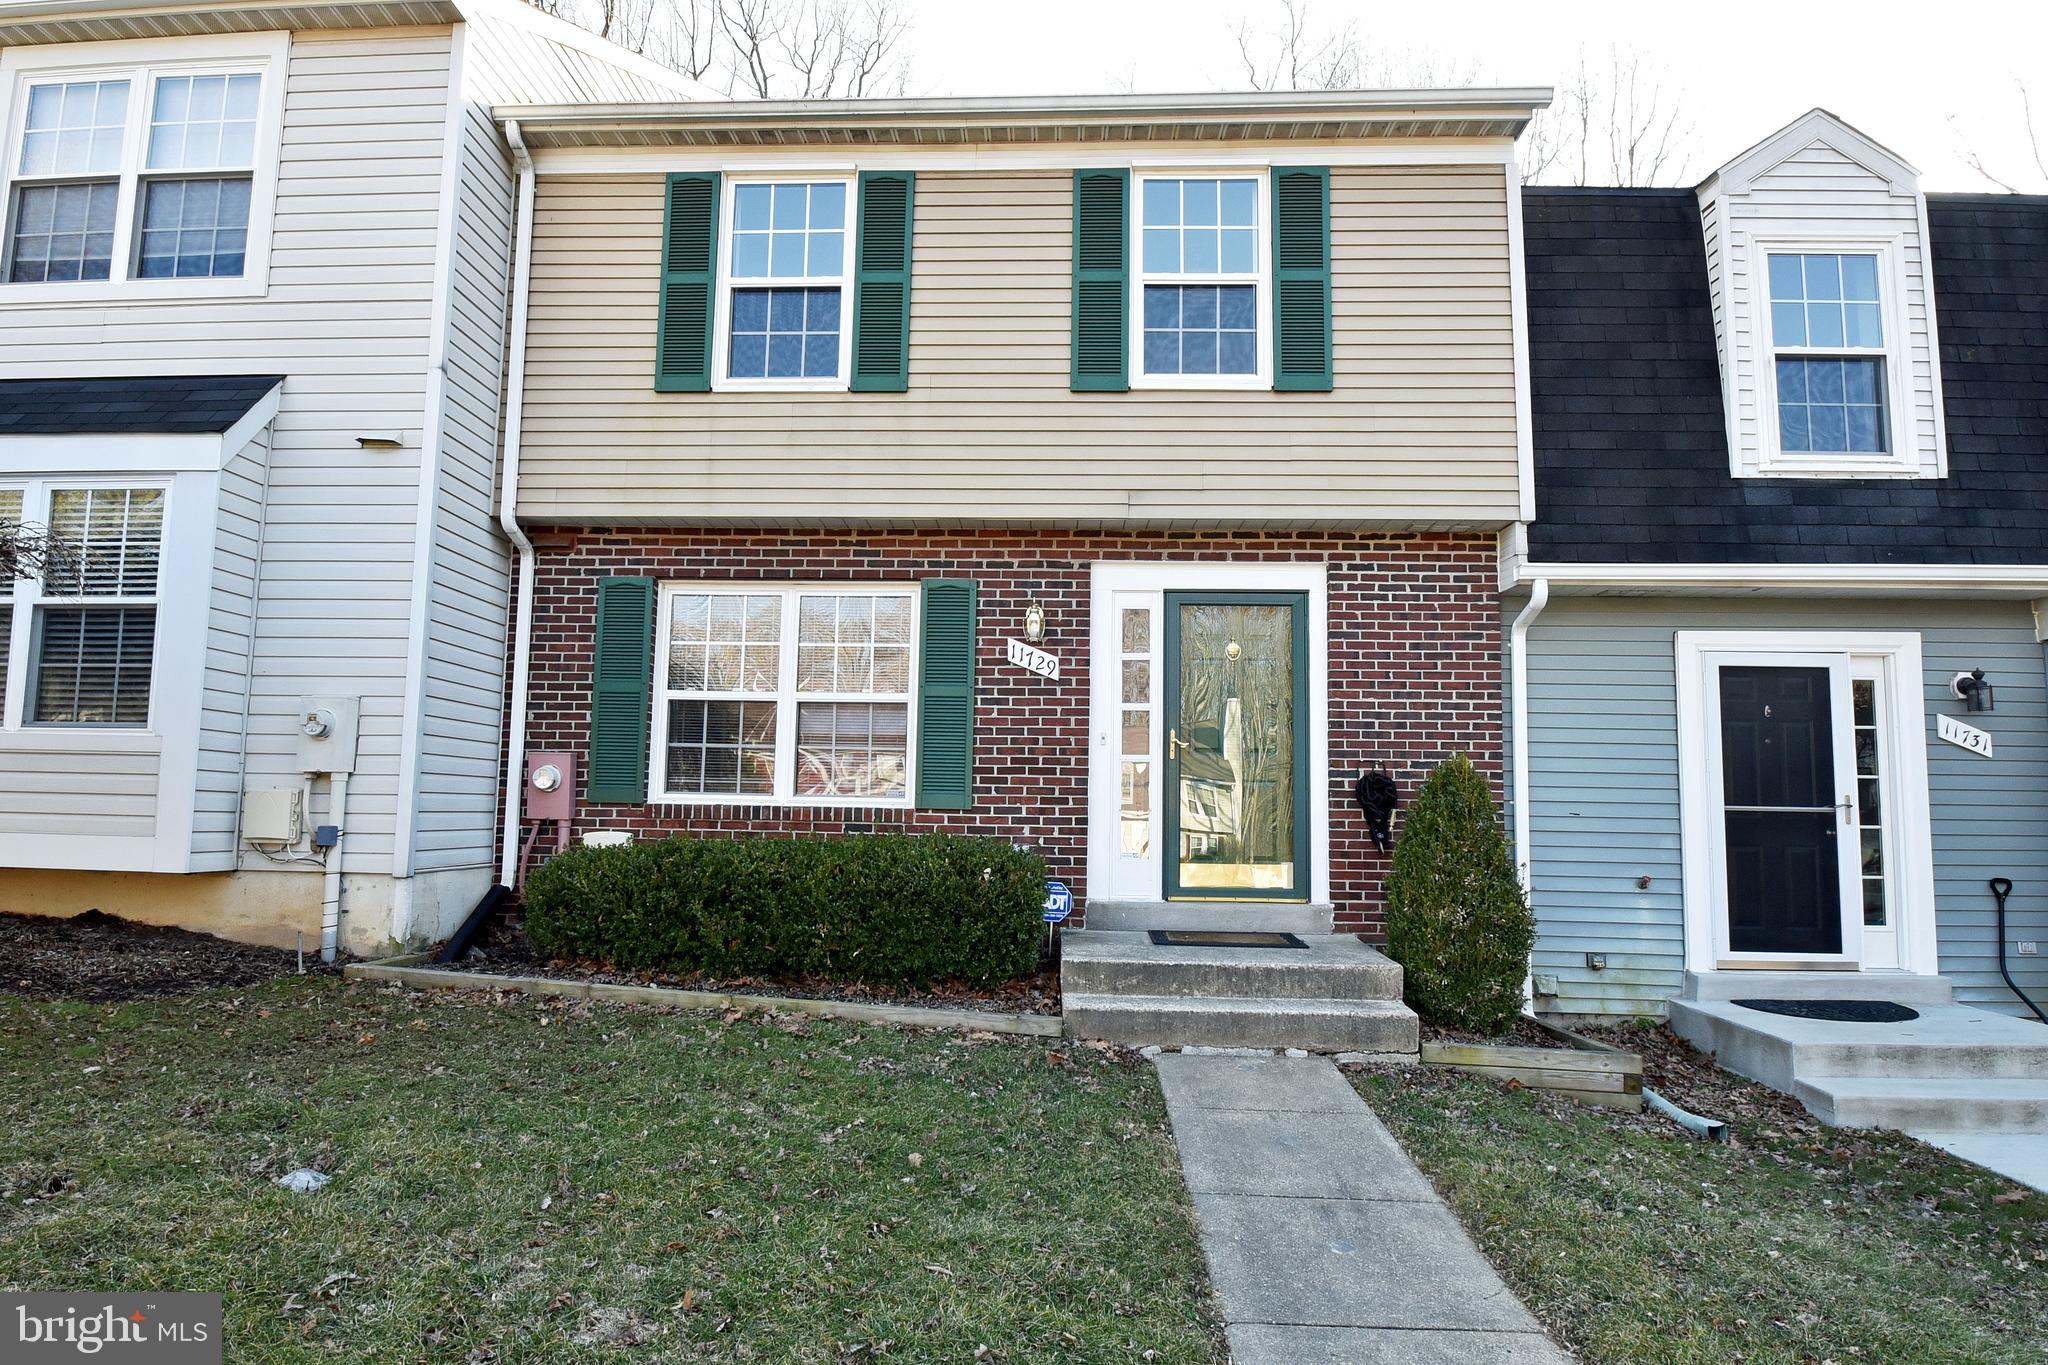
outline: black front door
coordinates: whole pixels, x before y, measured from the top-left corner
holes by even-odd
[[[1735,952],[1834,956],[1842,953],[1841,876],[1837,826],[1830,671],[1826,668],[1723,666],[1719,671],[1729,942]]]

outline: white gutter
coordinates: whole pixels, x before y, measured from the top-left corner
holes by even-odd
[[[500,525],[519,558],[519,569],[514,620],[515,635],[506,762],[505,808],[499,882],[510,888],[514,883],[519,853],[536,571],[533,545],[516,518],[535,194],[535,169],[516,120],[503,126],[518,174],[514,268],[500,516]]]
[[[2000,592],[2018,596],[2048,596],[2048,565],[1839,564],[1657,564],[1517,562],[1511,559],[1503,565],[1501,591],[1545,581],[1560,592],[1610,590],[1645,592],[1735,592],[1812,591],[1846,595],[1854,593],[1927,594]]]
[[[1510,628],[1510,677],[1512,785],[1514,851],[1518,878],[1525,896],[1532,894],[1531,814],[1530,809],[1530,758],[1527,642],[1528,630],[1547,605],[1550,593],[1549,580],[1539,578],[1532,583],[1530,599],[1516,616]],[[1533,950],[1524,983],[1525,1011],[1533,1006]]]

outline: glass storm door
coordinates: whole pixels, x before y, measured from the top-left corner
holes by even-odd
[[[1307,900],[1308,878],[1306,594],[1292,593],[1167,593],[1163,607],[1164,814],[1165,891],[1170,900]]]
[[[1860,944],[1845,942],[1845,891],[1854,887],[1860,923],[1864,893],[1856,801],[1845,794],[1852,769],[1846,660],[1813,666],[1722,665],[1718,671],[1719,731],[1728,946],[1733,953],[1806,958],[1855,958]]]

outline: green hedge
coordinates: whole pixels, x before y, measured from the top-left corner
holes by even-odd
[[[1387,880],[1387,955],[1404,965],[1406,1001],[1423,1017],[1435,1023],[1494,1036],[1507,1032],[1523,1009],[1522,987],[1535,927],[1489,785],[1464,754],[1439,765],[1424,782],[1405,816]]]
[[[537,948],[554,959],[607,961],[621,968],[731,976],[819,977],[914,986],[955,979],[983,987],[1029,975],[1038,959],[1047,871],[1042,858],[998,839],[930,835],[853,835],[821,839],[676,837],[613,848],[572,847],[533,871],[525,892],[525,927]]]

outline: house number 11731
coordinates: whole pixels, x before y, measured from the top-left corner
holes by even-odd
[[[1987,758],[1993,757],[1993,741],[1989,733],[1961,721],[1947,714],[1938,714],[1937,719],[1937,733],[1939,738]]]

